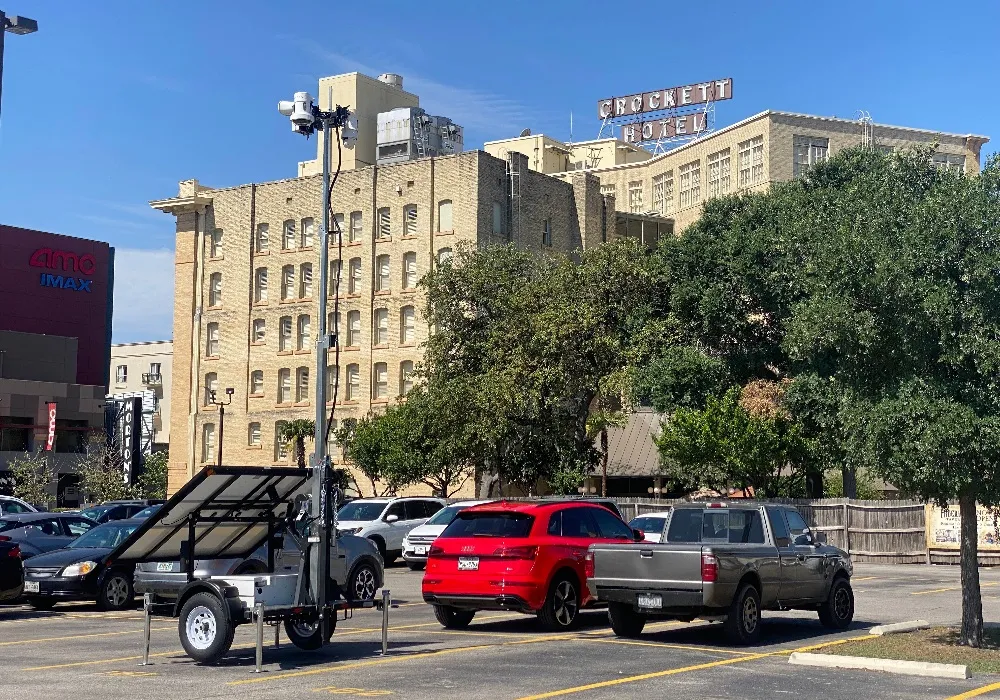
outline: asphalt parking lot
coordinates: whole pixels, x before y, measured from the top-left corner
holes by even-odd
[[[926,679],[874,673],[789,666],[787,654],[858,636],[875,624],[923,618],[934,624],[954,623],[960,615],[958,567],[856,565],[854,584],[858,607],[853,628],[845,633],[828,634],[810,613],[771,613],[765,617],[762,645],[751,648],[730,647],[717,623],[652,623],[640,640],[617,640],[600,610],[585,615],[581,628],[563,635],[540,631],[534,618],[504,613],[480,613],[467,631],[443,631],[419,596],[421,574],[396,564],[387,570],[387,586],[401,606],[391,612],[390,655],[380,656],[381,612],[365,610],[338,624],[333,644],[318,652],[301,652],[283,638],[279,649],[264,648],[264,674],[254,674],[252,628],[239,628],[232,653],[219,666],[199,667],[181,652],[175,619],[153,618],[150,666],[141,667],[142,613],[99,613],[90,605],[60,605],[46,614],[19,606],[0,607],[0,697],[197,698],[262,698],[275,696],[316,699],[317,694],[350,697],[536,699],[554,697],[600,698],[623,697],[771,698],[789,695],[830,698],[950,698],[999,682],[1000,677],[981,676],[965,681]],[[987,621],[1000,621],[1000,571],[983,570],[984,613]],[[1000,697],[1000,689],[976,697]]]

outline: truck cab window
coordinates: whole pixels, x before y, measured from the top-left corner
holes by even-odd
[[[729,543],[754,543],[761,544],[765,542],[763,527],[760,512],[756,510],[731,510],[729,521]]]
[[[667,534],[667,543],[693,543],[701,541],[702,525],[702,511],[691,509],[675,509],[671,517]]]
[[[797,545],[806,543],[802,537],[809,528],[804,520],[799,513],[793,510],[786,510],[785,513],[789,531],[792,542]]]
[[[703,514],[703,522],[702,541],[714,541],[729,542],[729,511],[723,509],[712,511],[705,511]]]
[[[767,507],[767,511],[771,527],[773,540],[777,547],[788,547],[791,543],[787,527],[785,523],[782,509],[774,507]]]

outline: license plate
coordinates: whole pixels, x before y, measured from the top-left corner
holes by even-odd
[[[662,608],[662,596],[658,595],[639,595],[637,601],[639,607],[644,608]]]
[[[414,553],[418,555],[423,555],[427,553],[427,547],[425,546],[414,546]]]
[[[479,569],[479,557],[460,557],[458,561],[458,570],[470,570],[474,571]]]
[[[173,565],[171,562],[161,562],[157,564],[157,572],[168,572],[172,571]]]
[[[25,581],[24,584],[24,589],[23,589],[25,593],[36,593],[40,592],[40,586],[38,582],[32,581]]]

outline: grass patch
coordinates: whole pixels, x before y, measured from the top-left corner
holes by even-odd
[[[967,665],[971,672],[978,673],[1000,674],[1000,629],[984,629],[983,647],[977,649],[958,645],[959,632],[956,628],[938,627],[925,630],[867,638],[822,649],[817,653],[887,659]]]

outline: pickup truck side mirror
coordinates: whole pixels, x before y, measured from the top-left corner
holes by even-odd
[[[399,518],[398,516],[394,514],[390,514],[385,517],[385,522],[390,523],[398,522]]]
[[[645,535],[643,531],[634,527],[632,530],[633,536],[633,540],[636,542],[643,542],[645,539]]]
[[[794,543],[796,546],[807,545],[814,545],[814,539],[812,533],[807,527],[801,534],[797,535],[794,539]]]
[[[815,544],[826,544],[828,540],[826,532],[817,532],[815,536]]]

